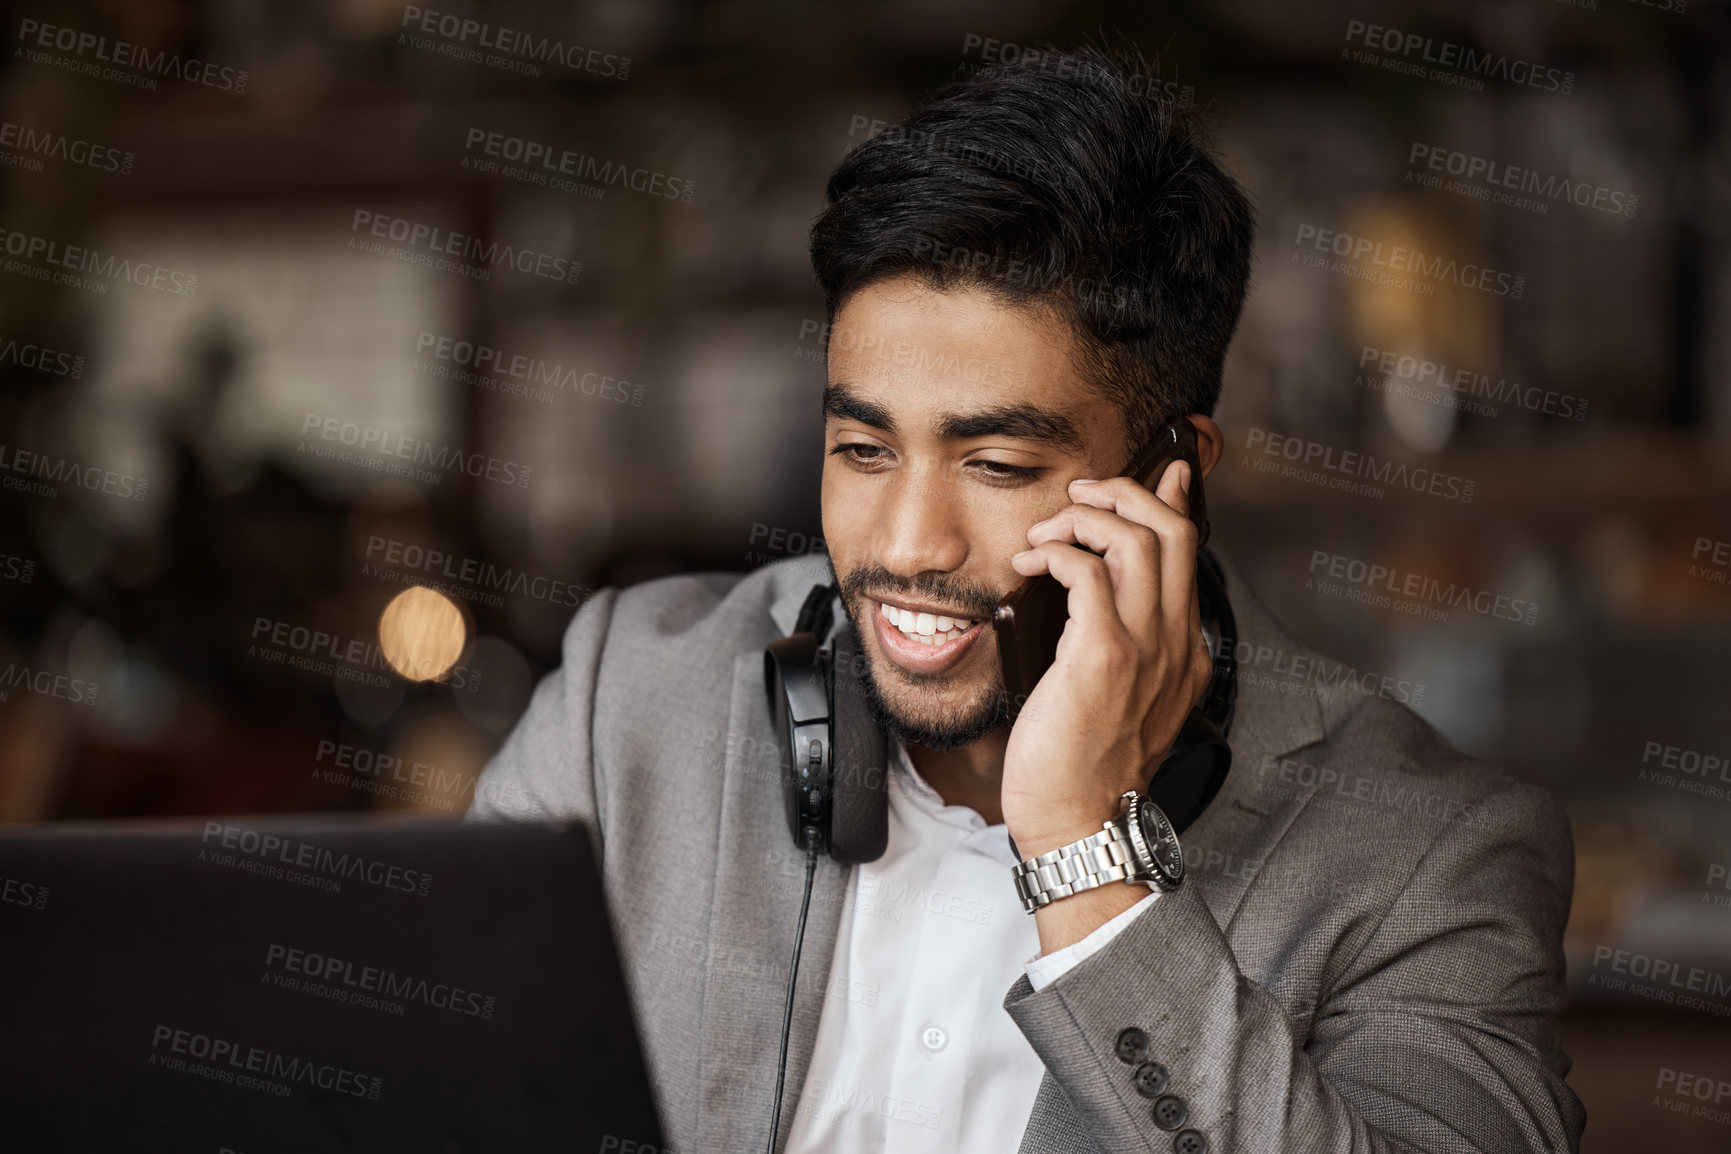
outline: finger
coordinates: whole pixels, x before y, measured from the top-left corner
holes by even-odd
[[[1166,469],[1152,491],[1131,478],[1118,477],[1095,481],[1081,479],[1071,482],[1067,494],[1073,502],[1084,503],[1116,512],[1129,519],[1155,527],[1155,521],[1171,512],[1188,519],[1189,464],[1176,459]]]
[[[1102,639],[1121,636],[1126,632],[1117,612],[1109,574],[1104,559],[1067,544],[1049,540],[1011,558],[1013,567],[1025,577],[1047,572],[1069,591],[1067,602],[1068,614],[1084,635],[1092,633]]]
[[[1161,597],[1159,559],[1160,539],[1153,529],[1110,512],[1087,505],[1071,505],[1029,529],[1028,537],[1031,546],[1051,541],[1066,544],[1079,544],[1097,553],[1105,560],[1112,583],[1118,615],[1134,635],[1143,640],[1152,638]]]
[[[1168,506],[1187,517],[1189,513],[1189,502],[1188,493],[1192,477],[1191,467],[1187,461],[1181,459],[1173,462],[1166,468],[1154,491],[1155,496]]]
[[[1187,612],[1187,602],[1194,600],[1195,565],[1200,533],[1184,511],[1189,508],[1185,487],[1190,483],[1188,462],[1177,460],[1165,470],[1155,492],[1150,492],[1129,478],[1118,478],[1086,484],[1072,482],[1070,494],[1075,502],[1116,512],[1119,516],[1148,526],[1160,537],[1158,556],[1161,596],[1156,606],[1163,616],[1182,621]]]

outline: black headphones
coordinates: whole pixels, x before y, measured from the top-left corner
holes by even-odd
[[[887,739],[870,714],[863,686],[865,656],[847,619],[834,629],[835,586],[817,585],[806,596],[792,633],[764,650],[765,689],[781,756],[786,814],[792,839],[800,849],[826,853],[844,866],[878,859],[887,845]],[[1231,755],[1225,736],[1232,719],[1236,697],[1235,622],[1225,591],[1225,578],[1213,556],[1204,550],[1198,554],[1197,579],[1202,622],[1220,639],[1215,651],[1221,655],[1207,698],[1187,719],[1146,791],[1180,833],[1195,821],[1217,793],[1229,771]]]

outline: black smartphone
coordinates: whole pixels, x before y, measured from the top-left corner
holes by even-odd
[[[1068,589],[1047,573],[1027,579],[997,604],[993,618],[1010,717],[1013,721],[1040,678],[1054,661],[1057,645],[1068,619],[1067,606]],[[1198,549],[1208,541],[1209,529],[1195,429],[1187,419],[1181,418],[1162,427],[1120,475],[1134,478],[1145,487],[1152,489],[1173,460],[1182,459],[1190,464],[1189,517],[1199,530]]]

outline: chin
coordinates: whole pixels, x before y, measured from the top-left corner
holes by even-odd
[[[904,743],[941,751],[967,745],[982,739],[1007,721],[1004,691],[999,683],[970,685],[949,677],[938,678],[943,688],[933,684],[911,684],[907,675],[878,654],[872,653],[865,664],[864,686],[871,713],[888,735]]]

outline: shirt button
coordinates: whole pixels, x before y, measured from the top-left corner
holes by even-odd
[[[923,1032],[921,1038],[923,1045],[929,1050],[935,1052],[942,1050],[946,1046],[948,1038],[947,1034],[942,1028],[935,1026],[929,1026]]]

